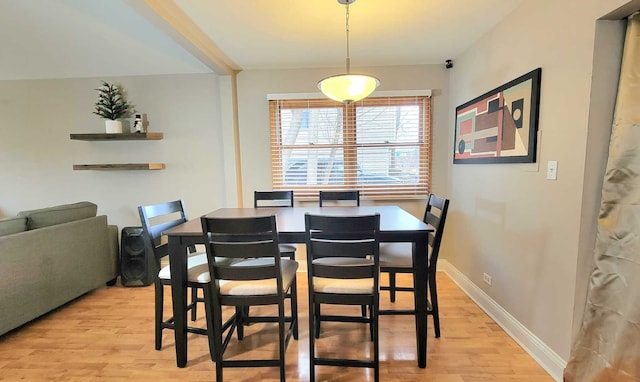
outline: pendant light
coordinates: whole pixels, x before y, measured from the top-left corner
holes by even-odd
[[[350,74],[350,67],[349,30],[349,5],[355,2],[355,0],[336,0],[341,4],[346,6],[346,73],[325,78],[318,82],[318,87],[327,97],[339,102],[346,103],[350,103],[358,101],[367,97],[381,84],[377,78],[361,74]]]

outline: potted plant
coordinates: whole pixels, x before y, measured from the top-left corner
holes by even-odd
[[[106,133],[122,133],[122,123],[119,119],[130,115],[133,111],[133,106],[127,102],[121,85],[114,85],[102,80],[102,87],[94,90],[98,91],[99,98],[95,105],[95,110],[93,113],[105,119]]]

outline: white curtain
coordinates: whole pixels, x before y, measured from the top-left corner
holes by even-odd
[[[591,277],[582,326],[572,349],[570,359],[564,374],[564,381],[587,382],[640,381],[640,15],[636,13],[629,18],[625,40],[615,113],[611,136],[608,162],[604,179],[595,250],[595,268]]]

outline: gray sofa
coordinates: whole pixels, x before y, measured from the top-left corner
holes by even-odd
[[[115,282],[117,276],[118,254],[118,231],[116,226],[108,226],[106,216],[97,216],[97,206],[89,201],[21,212],[17,216],[0,220],[0,335],[20,326],[92,290]]]

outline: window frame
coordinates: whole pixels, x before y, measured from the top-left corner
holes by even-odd
[[[272,190],[293,190],[297,200],[315,200],[319,190],[359,190],[363,199],[377,200],[392,199],[422,199],[428,196],[431,188],[432,128],[432,102],[430,94],[371,97],[354,103],[344,104],[327,99],[278,97],[277,95],[269,97]],[[405,143],[357,143],[356,108],[361,107],[415,105],[419,107],[418,130],[418,142]],[[376,147],[418,147],[419,170],[417,183],[387,184],[357,184],[357,148]],[[343,139],[341,144],[284,145],[281,134],[281,117],[280,110],[287,109],[328,108],[342,108],[342,117]],[[343,167],[355,169],[344,173],[344,184],[314,185],[293,185],[284,183],[285,171],[283,164],[283,151],[289,149],[304,149],[305,147],[314,149],[329,148],[341,148],[343,152]]]

